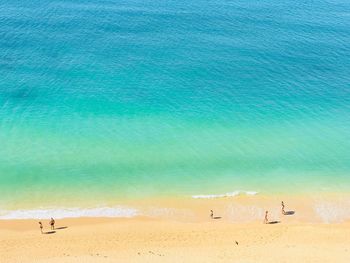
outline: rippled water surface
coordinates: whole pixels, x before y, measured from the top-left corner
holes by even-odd
[[[75,0],[67,1],[23,0],[21,1],[0,1],[0,207],[5,209],[46,205],[89,204],[98,205],[110,200],[159,196],[215,194],[237,191],[256,191],[260,193],[329,192],[350,190],[350,2],[340,0],[327,1],[223,0],[206,1],[132,0],[119,1]]]

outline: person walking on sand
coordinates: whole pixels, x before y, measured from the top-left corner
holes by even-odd
[[[50,221],[51,230],[54,230],[55,229],[54,224],[55,226],[55,221],[52,217]]]
[[[214,217],[213,210],[210,210],[211,213],[210,214],[211,219],[215,218]]]
[[[286,214],[285,210],[285,206],[283,200],[281,203],[282,208],[281,206],[281,208],[282,214],[285,215]]]
[[[39,225],[40,229],[42,235],[43,233],[43,227],[42,222],[39,222]]]
[[[268,211],[265,212],[264,224],[268,224],[269,223],[268,216]]]

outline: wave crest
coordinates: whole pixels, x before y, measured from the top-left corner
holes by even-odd
[[[218,198],[233,197],[241,195],[255,195],[259,193],[255,191],[242,191],[238,190],[240,191],[229,192],[224,194],[217,194],[199,195],[192,195],[192,198],[197,199],[211,199]]]

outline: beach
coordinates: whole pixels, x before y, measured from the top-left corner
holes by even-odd
[[[341,211],[329,210],[320,212],[317,208],[318,204],[300,196],[295,198],[284,196],[287,215],[282,215],[279,204],[280,197],[255,196],[244,196],[179,200],[138,201],[149,214],[126,218],[106,217],[84,217],[56,219],[56,229],[52,231],[49,227],[49,212],[45,218],[25,219],[0,220],[0,263],[26,262],[187,262],[350,262],[350,220],[343,218],[335,218],[337,214],[344,215]],[[264,208],[269,209],[269,224],[263,224]],[[40,220],[44,226],[44,234],[40,233],[38,222]],[[210,209],[214,210],[213,220],[210,216]],[[339,203],[339,196],[332,201]],[[153,203],[152,210],[148,204]],[[333,198],[329,197],[329,203]]]
[[[89,218],[58,220],[56,233],[50,234],[41,234],[35,220],[0,221],[0,262],[9,263],[19,262],[23,263],[46,262],[350,262],[350,223],[328,224],[285,223],[265,225],[260,222],[250,223],[229,223],[225,221],[217,220],[190,223],[146,218],[123,219]]]

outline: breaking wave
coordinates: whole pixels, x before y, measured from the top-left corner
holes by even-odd
[[[241,195],[255,195],[259,193],[255,191],[233,191],[235,192],[230,192],[223,194],[217,194],[199,195],[192,195],[192,198],[199,199],[211,199],[218,198],[233,197]]]

